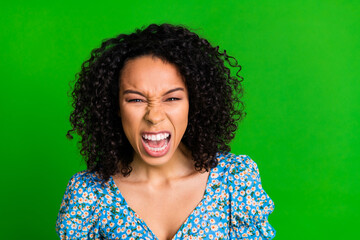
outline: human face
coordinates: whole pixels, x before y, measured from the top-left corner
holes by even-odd
[[[137,58],[129,60],[123,68],[120,77],[120,90],[119,97],[120,109],[119,114],[121,118],[123,128],[126,136],[133,148],[135,153],[134,160],[139,160],[145,162],[146,164],[156,166],[163,165],[180,157],[181,152],[179,148],[180,143],[188,124],[188,115],[189,107],[188,92],[183,79],[175,66],[156,57],[152,56],[142,56]]]

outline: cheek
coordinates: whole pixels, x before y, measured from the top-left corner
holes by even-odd
[[[186,129],[188,124],[188,116],[189,108],[188,104],[187,104],[182,105],[182,106],[171,109],[169,113],[169,116],[171,116],[173,124],[174,124],[175,128],[177,128],[178,131],[182,133],[185,132]]]
[[[186,129],[188,123],[188,119],[189,107],[187,106],[188,107],[184,107],[184,109],[182,111],[182,116],[181,114],[182,118],[181,117],[183,124],[183,126],[184,124]]]
[[[129,141],[136,135],[136,130],[138,129],[139,123],[141,120],[141,111],[139,110],[134,110],[130,108],[123,107],[122,109],[121,107],[120,114],[121,120],[124,131]]]

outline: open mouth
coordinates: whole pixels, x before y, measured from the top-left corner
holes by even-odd
[[[142,141],[145,151],[150,155],[156,157],[162,156],[166,154],[169,149],[170,143],[171,134],[167,132],[162,132],[160,133],[146,133],[142,134]]]

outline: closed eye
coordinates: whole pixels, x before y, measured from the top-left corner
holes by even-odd
[[[168,101],[175,101],[182,100],[180,98],[176,98],[172,97],[165,100]]]
[[[127,102],[143,102],[143,100],[139,99],[131,99],[127,100]]]

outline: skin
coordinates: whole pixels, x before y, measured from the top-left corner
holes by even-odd
[[[188,123],[188,116],[189,106],[188,93],[184,82],[174,65],[165,63],[160,59],[149,56],[145,56],[128,61],[125,65],[122,71],[120,83],[120,115],[124,131],[135,152],[134,161],[147,167],[158,167],[163,168],[172,164],[173,160],[186,157],[183,151],[184,147],[177,148],[180,144]],[[142,143],[142,132],[160,132],[167,131],[171,133],[170,145],[170,149],[167,154],[161,157],[153,157],[146,153]]]
[[[201,173],[194,169],[194,164],[191,158],[191,153],[181,141],[188,123],[189,100],[186,86],[182,77],[175,66],[153,56],[143,56],[128,61],[121,71],[119,82],[120,89],[119,98],[120,108],[119,113],[125,133],[134,150],[134,158],[131,165],[133,169],[129,177],[124,177],[120,174],[112,177],[127,203],[145,222],[152,231],[160,240],[172,238],[203,197],[209,173],[205,172]],[[144,131],[149,132],[167,131],[171,134],[169,150],[164,155],[156,157],[150,155],[145,151],[142,141],[142,135]]]

